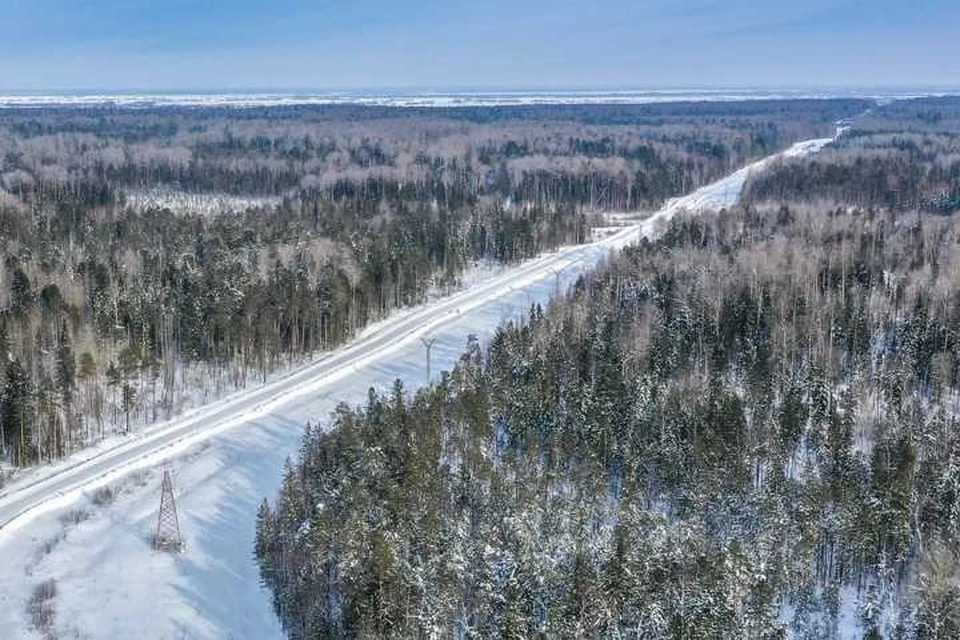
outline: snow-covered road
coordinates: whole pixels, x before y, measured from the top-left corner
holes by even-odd
[[[671,203],[648,219],[591,244],[567,247],[501,272],[454,295],[396,315],[363,333],[348,345],[262,387],[246,391],[156,427],[111,448],[77,456],[50,474],[26,477],[0,491],[0,597],[0,638],[39,637],[29,626],[28,601],[36,585],[45,580],[56,580],[55,629],[60,637],[243,638],[283,637],[269,606],[269,595],[259,587],[252,555],[253,524],[258,501],[277,492],[286,456],[295,456],[304,423],[326,421],[338,402],[361,403],[369,386],[384,386],[401,377],[410,389],[424,382],[425,357],[419,337],[436,338],[432,353],[433,372],[452,367],[470,333],[486,339],[501,320],[521,313],[533,303],[545,303],[558,287],[565,287],[613,251],[652,233],[678,211],[717,208],[736,202],[748,175],[770,161],[770,157]],[[173,460],[181,520],[189,548],[179,557],[153,552],[149,543],[158,505],[159,463]],[[787,155],[801,155],[817,151],[832,139],[819,139],[796,144]],[[110,487],[113,497],[94,496],[99,487]]]

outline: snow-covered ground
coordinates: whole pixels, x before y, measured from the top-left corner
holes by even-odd
[[[405,107],[465,107],[573,104],[641,104],[688,101],[732,101],[778,99],[862,98],[888,102],[892,100],[956,94],[923,88],[898,90],[841,88],[832,90],[774,89],[719,89],[679,90],[675,89],[551,91],[475,91],[373,92],[359,91],[292,93],[221,93],[215,94],[193,93],[174,94],[148,93],[87,94],[79,93],[47,94],[14,94],[0,95],[0,108],[59,106],[90,107],[104,106],[137,108],[167,106],[265,107],[299,105],[351,105]]]
[[[369,387],[386,387],[399,377],[411,390],[425,381],[425,352],[419,338],[433,337],[432,372],[451,368],[471,333],[486,341],[502,320],[518,316],[533,303],[543,303],[613,251],[656,231],[678,211],[723,207],[735,202],[750,171],[762,168],[769,158],[669,204],[653,216],[590,244],[563,248],[477,282],[460,292],[399,314],[367,330],[352,343],[262,387],[233,396],[142,433],[115,446],[69,460],[50,473],[24,477],[0,492],[0,635],[2,639],[44,637],[32,625],[28,604],[40,584],[54,584],[52,630],[62,638],[279,638],[283,636],[270,607],[269,594],[260,588],[252,555],[255,514],[260,501],[278,491],[285,458],[296,455],[303,427],[308,422],[325,424],[339,402],[362,403]],[[155,552],[150,545],[159,503],[160,468],[165,460],[172,464],[186,550],[181,556]],[[816,152],[831,139],[802,142],[786,153],[794,155]]]
[[[190,193],[170,188],[155,188],[147,190],[133,190],[126,193],[126,201],[129,206],[137,210],[158,209],[167,209],[175,214],[198,213],[209,216],[237,212],[244,212],[251,208],[276,206],[282,203],[282,197],[250,196],[246,197],[220,193]]]

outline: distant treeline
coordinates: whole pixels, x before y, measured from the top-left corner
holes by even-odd
[[[960,210],[960,97],[896,102],[874,109],[866,115],[852,121],[850,130],[836,143],[815,157],[787,160],[751,180],[748,184],[745,196],[750,201],[802,201],[881,208],[900,212],[919,211],[948,215]]]

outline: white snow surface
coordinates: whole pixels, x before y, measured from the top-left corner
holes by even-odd
[[[242,392],[113,444],[74,456],[42,473],[27,475],[0,490],[0,630],[0,639],[44,637],[31,627],[27,603],[36,586],[45,580],[56,580],[54,632],[61,638],[283,638],[268,592],[260,586],[252,550],[256,509],[263,497],[273,498],[279,489],[285,459],[296,455],[305,423],[327,425],[337,403],[361,404],[369,387],[386,388],[399,377],[411,391],[425,382],[425,357],[420,337],[433,337],[432,373],[452,368],[472,333],[484,343],[503,320],[521,315],[534,303],[544,303],[614,251],[659,231],[664,223],[681,210],[700,211],[734,205],[750,172],[762,169],[774,156],[744,168],[685,197],[674,199],[651,217],[589,244],[566,247],[473,283],[461,292],[394,315],[361,333],[353,342],[258,388]],[[180,521],[187,545],[179,556],[152,550],[151,539],[156,524],[161,464],[172,464]],[[801,155],[819,151],[831,138],[797,143],[785,155]],[[94,497],[107,486],[116,497],[106,501]]]
[[[126,193],[126,202],[128,206],[141,211],[152,209],[167,209],[175,214],[181,215],[193,213],[209,216],[246,211],[251,208],[279,206],[282,202],[282,198],[278,196],[239,196],[223,193],[191,193],[171,188],[162,187],[143,190],[133,190]]]
[[[956,91],[932,90],[921,88],[892,91],[881,89],[856,89],[809,90],[784,88],[780,89],[683,89],[511,91],[336,91],[291,93],[247,92],[223,93],[62,93],[52,94],[30,93],[0,95],[0,108],[45,107],[102,107],[147,108],[167,106],[196,107],[264,107],[310,105],[353,105],[391,107],[466,107],[571,104],[644,104],[670,102],[705,101],[729,102],[746,100],[860,98],[886,102],[908,98],[954,95]]]

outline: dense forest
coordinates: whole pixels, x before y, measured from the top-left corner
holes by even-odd
[[[523,322],[503,325],[486,350],[472,342],[453,373],[412,397],[399,386],[356,409],[341,407],[331,429],[307,429],[298,461],[289,464],[278,500],[261,506],[255,543],[262,574],[289,637],[468,637],[827,638],[843,634],[875,638],[955,638],[960,636],[960,437],[957,388],[960,375],[960,231],[949,217],[854,208],[746,207],[714,215],[676,218],[660,238],[628,249]]]
[[[814,157],[784,161],[750,182],[745,195],[748,200],[757,202],[786,200],[880,208],[902,212],[920,211],[948,215],[960,210],[960,100],[953,98],[899,101],[875,109],[851,122],[847,131],[834,145]]]
[[[202,401],[342,342],[359,328],[399,306],[421,301],[430,291],[454,286],[465,268],[478,261],[513,262],[561,244],[581,242],[608,211],[645,211],[794,141],[832,132],[834,121],[864,110],[863,101],[837,100],[675,105],[420,109],[341,107],[202,108],[176,107],[8,108],[0,112],[0,467],[25,466],[59,457],[109,434],[172,415],[188,402]]]

